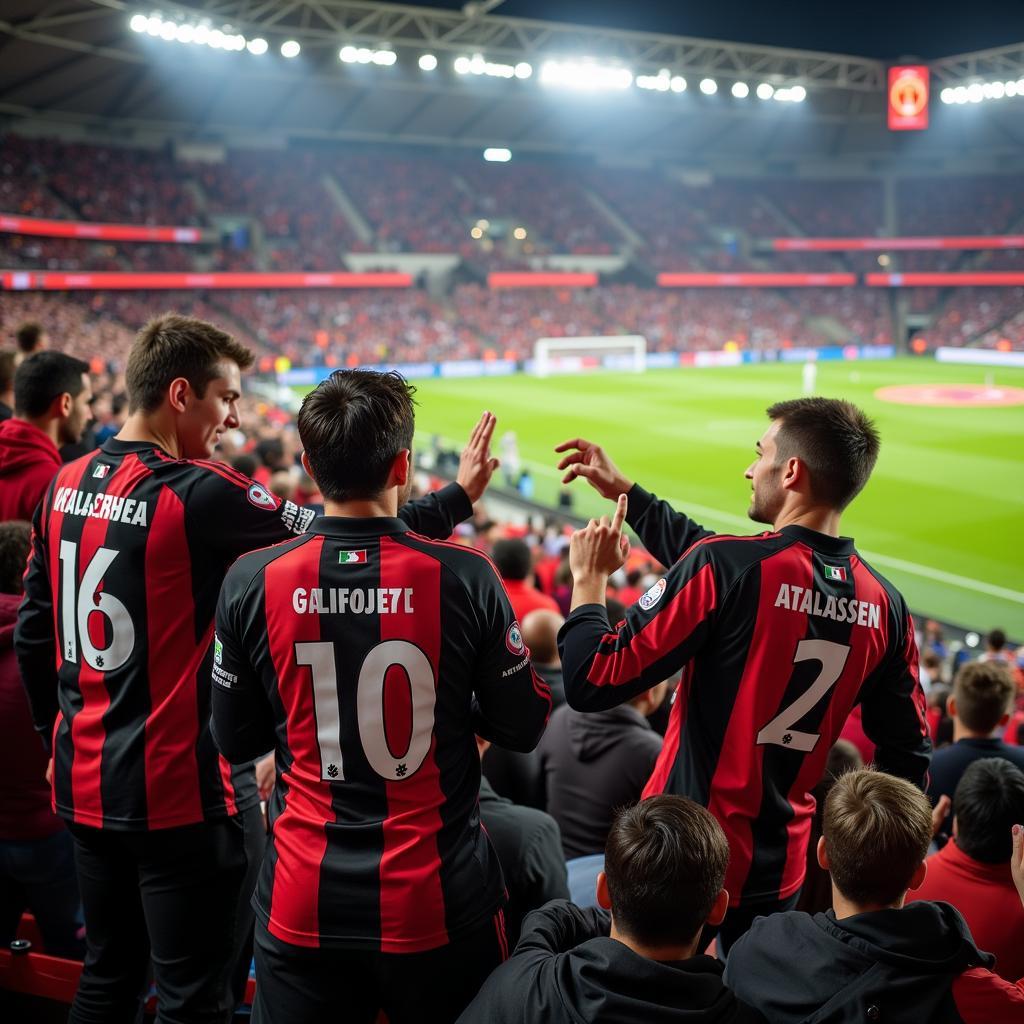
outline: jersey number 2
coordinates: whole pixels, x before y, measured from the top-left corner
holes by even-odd
[[[434,673],[429,660],[420,648],[405,640],[387,640],[372,648],[366,656],[359,671],[356,694],[358,731],[364,754],[370,766],[379,776],[390,781],[401,781],[412,776],[422,764],[429,751],[433,731],[436,690]],[[334,643],[321,641],[295,643],[296,664],[311,668],[318,743],[321,755],[322,779],[329,781],[344,781],[343,753],[341,747],[341,716]],[[384,687],[388,670],[396,666],[404,670],[410,688],[412,729],[407,750],[396,756],[389,747],[384,720]]]
[[[794,730],[792,726],[814,708],[840,677],[849,654],[849,646],[821,639],[805,639],[798,642],[793,664],[809,660],[818,660],[821,665],[821,670],[811,686],[799,697],[784,709],[758,732],[756,740],[758,745],[773,744],[805,752],[813,751],[821,735]]]
[[[79,643],[82,659],[96,671],[109,672],[118,668],[128,660],[134,647],[135,631],[129,612],[121,600],[101,588],[104,575],[118,555],[118,551],[100,546],[82,574],[81,583],[77,589],[77,544],[63,539],[60,544],[61,582],[61,648],[63,661],[79,662]],[[109,622],[110,644],[102,649],[94,646],[90,633],[90,618],[98,613]]]

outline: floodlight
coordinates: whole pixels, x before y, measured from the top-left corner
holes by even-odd
[[[940,101],[945,104],[950,104],[954,102],[954,90],[949,87],[944,87],[940,93]]]
[[[470,70],[470,59],[464,56],[456,58],[453,66],[456,73],[461,75],[468,74]]]
[[[210,31],[207,42],[207,45],[213,48],[222,48],[224,44],[224,33],[218,29],[214,29]]]
[[[1015,81],[1007,81],[1005,84],[1005,95],[1008,97],[1013,97],[1018,95],[1018,83]]]
[[[176,27],[175,39],[182,43],[189,43],[193,40],[195,31],[194,26],[188,24],[183,24]]]
[[[146,30],[148,34],[155,37],[160,35],[162,21],[160,17],[156,15],[152,15],[147,20]]]
[[[485,161],[492,162],[506,162],[510,161],[512,155],[510,150],[506,148],[496,147],[490,147],[484,150],[483,157]]]
[[[350,45],[346,45],[339,50],[339,60],[345,63],[354,63],[356,59],[356,48]]]
[[[680,93],[686,90],[687,84],[685,77],[676,75],[672,77],[670,81],[670,87],[673,92]]]
[[[519,79],[526,79],[532,76],[533,72],[532,65],[527,62],[520,62],[515,65],[514,70],[515,77]]]
[[[148,20],[146,16],[141,14],[135,14],[130,20],[129,25],[132,31],[139,33],[144,33],[147,29]]]
[[[424,54],[420,56],[418,63],[419,68],[424,71],[432,71],[436,69],[438,65],[438,61],[436,56],[432,54]]]
[[[706,95],[712,95],[716,93],[718,88],[717,83],[714,79],[709,78],[705,78],[701,80],[699,88],[702,93]]]
[[[478,240],[482,238],[484,233],[482,229],[478,226],[474,226],[471,230],[470,234],[472,238]]]
[[[775,92],[774,87],[769,83],[763,82],[758,85],[756,92],[757,97],[762,100],[766,100],[771,99]]]
[[[982,83],[973,83],[967,87],[967,100],[972,103],[976,103],[981,102],[984,98],[984,89]]]
[[[288,40],[281,44],[280,52],[282,56],[288,59],[297,57],[301,51],[301,46],[296,40]]]
[[[174,39],[177,31],[177,26],[174,22],[166,21],[161,24],[159,35],[166,41],[170,41]]]
[[[383,49],[375,52],[372,56],[372,62],[379,66],[391,66],[395,64],[397,60],[397,55],[394,51]]]
[[[790,92],[791,98],[794,102],[803,102],[806,98],[806,90],[802,85],[793,86]]]
[[[268,44],[266,40],[262,38],[256,38],[251,40],[247,44],[247,48],[249,52],[255,55],[261,55],[266,53],[268,49]]]
[[[968,92],[966,87],[962,85],[954,88],[954,102],[958,104],[963,104],[967,102],[968,96]]]
[[[737,81],[732,85],[731,92],[733,97],[742,99],[747,97],[749,94],[749,86],[744,82]]]
[[[527,230],[522,227],[516,227],[513,232],[513,237],[517,240],[521,241],[527,239]]]

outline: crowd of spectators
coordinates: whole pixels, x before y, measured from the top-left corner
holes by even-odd
[[[966,287],[952,291],[931,325],[914,336],[924,338],[930,349],[941,345],[960,346],[981,342],[986,347],[994,347],[1005,339],[1014,349],[1024,345],[1024,288],[1018,287],[984,288]]]

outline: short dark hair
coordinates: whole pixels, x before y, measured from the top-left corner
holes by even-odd
[[[18,348],[22,353],[32,353],[36,348],[43,333],[43,328],[38,322],[23,322],[16,330],[15,335]]]
[[[729,846],[721,826],[708,811],[688,798],[660,794],[617,812],[608,835],[605,853],[605,873],[616,926],[639,942],[652,945],[692,942],[705,923],[722,888],[729,860]]]
[[[172,380],[180,377],[186,379],[193,390],[201,398],[210,382],[218,376],[218,364],[225,361],[234,362],[243,371],[254,363],[253,353],[220,328],[206,321],[171,313],[150,320],[140,331],[133,342],[128,358],[125,377],[130,412],[152,412],[161,406]]]
[[[523,540],[516,538],[506,538],[497,541],[493,546],[491,556],[502,578],[515,581],[524,580],[530,575],[532,559],[530,548]]]
[[[19,416],[38,417],[44,415],[56,398],[65,393],[75,397],[84,389],[83,375],[88,373],[88,363],[59,351],[45,350],[36,353],[23,360],[16,371],[14,382],[15,411]]]
[[[823,819],[823,832],[832,882],[845,898],[859,905],[893,905],[907,892],[914,873],[925,857],[932,838],[931,807],[923,793],[907,781],[870,769],[863,769],[840,775],[826,798]]]
[[[12,386],[18,363],[18,353],[14,350],[0,350],[0,393],[6,393]]]
[[[972,732],[987,734],[995,729],[1004,715],[1008,713],[1016,691],[1016,687],[1008,665],[1004,662],[990,660],[969,662],[960,669],[954,680],[953,695],[956,702],[956,717]]]
[[[1024,821],[1024,772],[1011,762],[999,757],[978,759],[968,766],[956,788],[953,800],[953,810],[956,820],[956,845],[966,855],[982,863],[999,864],[1009,861],[1012,851],[1011,830],[1014,824]]]
[[[1007,643],[1007,639],[1005,631],[999,628],[994,628],[987,634],[987,646],[994,651],[999,651],[1003,649]]]
[[[338,502],[372,499],[382,492],[395,457],[404,449],[411,449],[414,427],[414,388],[399,373],[347,369],[335,371],[303,400],[297,420],[298,431],[315,481],[325,499]]]
[[[19,596],[23,591],[23,580],[30,549],[31,526],[28,522],[17,520],[0,522],[0,593]]]
[[[864,487],[876,462],[880,446],[879,435],[873,423],[858,407],[844,400],[811,397],[779,402],[766,409],[770,420],[781,422],[776,439],[776,464],[793,457],[800,458],[809,470],[811,492],[816,499],[838,510],[844,509]]]

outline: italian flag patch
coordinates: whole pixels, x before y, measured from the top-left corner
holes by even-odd
[[[824,565],[824,572],[826,579],[839,582],[846,582],[847,578],[847,573],[845,567],[837,566]]]
[[[338,559],[339,564],[362,564],[367,563],[367,549],[357,550],[340,551]]]

